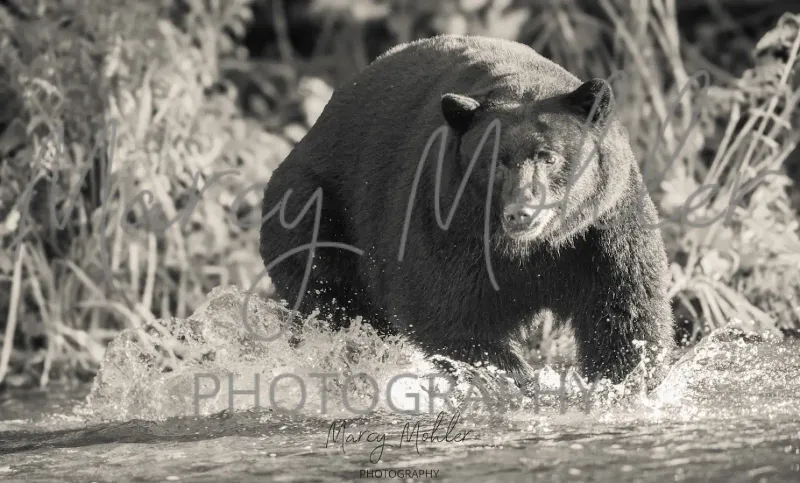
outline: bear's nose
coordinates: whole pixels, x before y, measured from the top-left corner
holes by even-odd
[[[523,204],[514,203],[509,205],[504,209],[503,216],[506,223],[515,227],[516,228],[527,228],[532,222],[536,211],[530,206]]]

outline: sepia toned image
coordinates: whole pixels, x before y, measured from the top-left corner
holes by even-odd
[[[800,482],[800,1],[781,0],[0,0],[0,481],[85,482],[353,481],[564,482]]]

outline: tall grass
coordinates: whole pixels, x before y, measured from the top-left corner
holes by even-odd
[[[289,152],[290,143],[240,114],[235,89],[225,87],[217,66],[220,57],[235,55],[234,43],[226,31],[242,33],[249,16],[248,2],[227,2],[210,11],[197,1],[171,20],[161,2],[111,2],[100,8],[95,2],[74,1],[66,11],[85,26],[60,32],[54,26],[64,11],[58,1],[31,25],[17,19],[4,18],[4,43],[13,49],[2,49],[8,77],[24,106],[15,122],[24,126],[17,148],[3,157],[3,204],[2,217],[6,220],[3,247],[15,264],[0,271],[11,286],[0,366],[0,378],[26,380],[35,375],[43,386],[51,376],[94,374],[102,358],[105,345],[123,328],[159,323],[157,319],[189,316],[212,287],[227,282],[248,285],[261,262],[256,248],[258,233],[227,222],[232,199],[255,181],[266,182],[270,171]],[[214,172],[233,168],[239,173],[211,186],[186,221],[165,227],[163,221],[177,218],[193,193],[196,174],[201,188]],[[258,190],[246,195],[239,212],[259,216]],[[130,201],[143,190],[152,194],[145,206]]]

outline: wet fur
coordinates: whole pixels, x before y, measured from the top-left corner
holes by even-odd
[[[494,362],[524,384],[532,373],[516,345],[517,334],[545,308],[574,330],[582,371],[587,377],[608,376],[618,381],[639,361],[631,343],[635,338],[649,342],[653,350],[672,347],[672,322],[665,286],[666,257],[660,233],[642,225],[657,222],[657,213],[648,195],[642,196],[643,182],[624,129],[614,117],[589,172],[578,182],[570,224],[555,224],[535,241],[523,242],[509,239],[502,232],[496,211],[503,201],[502,175],[497,179],[491,221],[492,264],[500,290],[493,289],[484,259],[484,211],[490,159],[485,154],[477,164],[448,230],[442,230],[435,219],[434,198],[438,142],[434,144],[421,177],[410,224],[403,262],[397,258],[408,203],[420,156],[430,135],[443,124],[441,96],[446,93],[464,94],[481,100],[482,109],[463,134],[450,129],[442,179],[442,218],[446,218],[477,141],[493,118],[501,118],[501,159],[510,159],[509,150],[532,143],[530,136],[549,136],[574,156],[593,147],[600,135],[590,130],[583,145],[574,140],[582,122],[563,96],[581,85],[582,81],[521,43],[478,37],[441,36],[396,47],[373,62],[363,72],[337,90],[315,125],[274,173],[264,193],[264,213],[280,203],[287,189],[293,189],[286,205],[287,219],[292,220],[319,186],[323,190],[323,217],[318,240],[348,243],[366,251],[362,257],[338,249],[320,248],[300,312],[322,309],[338,327],[359,314],[384,333],[400,331],[431,354],[438,353],[469,362]],[[313,209],[294,230],[284,229],[276,215],[264,222],[261,231],[261,254],[265,263],[311,240]],[[307,254],[303,252],[282,262],[269,272],[279,295],[294,304],[303,277]],[[614,225],[607,230],[597,229],[597,220]]]

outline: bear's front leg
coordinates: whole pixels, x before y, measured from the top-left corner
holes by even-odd
[[[560,303],[560,310],[571,319],[579,362],[584,376],[591,380],[606,377],[615,383],[622,382],[640,362],[643,354],[647,359],[647,388],[652,389],[662,380],[667,365],[663,359],[674,348],[673,315],[668,296],[668,260],[661,235],[656,226],[658,218],[656,209],[649,197],[642,198],[641,193],[646,189],[638,177],[638,186],[630,188],[617,207],[599,220],[602,226],[591,228],[584,237],[579,256],[585,267],[577,278],[584,281],[571,295],[572,304]],[[638,347],[636,341],[644,342],[644,348]]]
[[[674,345],[672,333],[672,317],[665,299],[659,296],[659,290],[645,285],[635,284],[607,284],[611,289],[600,294],[589,304],[585,313],[573,314],[572,325],[576,343],[577,355],[583,376],[592,381],[602,378],[608,378],[615,384],[623,381],[639,365],[643,354],[647,359],[646,367],[647,371],[646,385],[648,390],[652,389],[661,381],[666,367],[662,358]],[[636,341],[645,344],[643,349]]]

